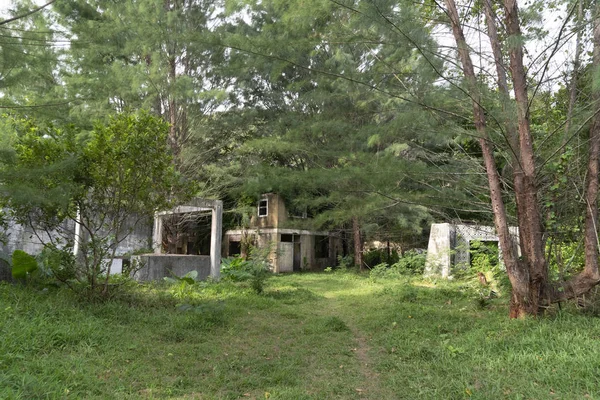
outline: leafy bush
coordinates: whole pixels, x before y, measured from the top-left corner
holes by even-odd
[[[38,269],[37,261],[34,257],[25,252],[21,250],[15,250],[12,255],[12,275],[14,279],[26,280],[29,275]]]
[[[354,257],[351,255],[344,256],[338,255],[337,259],[338,265],[337,264],[337,269],[346,270],[350,269],[354,267]]]
[[[409,250],[403,254],[401,258],[392,266],[398,269],[401,274],[422,275],[424,272],[426,257],[426,252],[420,252],[416,250]]]
[[[180,277],[174,275],[171,277],[167,277],[163,278],[165,282],[171,283],[170,292],[173,297],[179,301],[179,305],[185,304],[189,305],[194,303],[194,295],[197,291],[197,289],[203,286],[203,282],[197,281],[198,271],[193,270]]]
[[[363,255],[363,262],[370,268],[383,263],[390,265],[394,264],[399,261],[399,256],[396,250],[392,250],[392,251],[388,257],[387,249],[374,249],[367,252]]]
[[[370,276],[373,278],[397,278],[402,276],[419,275],[423,274],[425,265],[426,253],[422,252],[421,253],[414,250],[409,250],[393,264],[389,265],[386,263],[381,263],[375,266],[371,269]]]
[[[585,262],[585,258],[584,249],[582,241],[564,241],[562,242],[556,242],[547,244],[546,251],[550,256],[548,260],[550,268],[550,274],[553,279],[565,279],[566,277],[574,275],[580,272]]]
[[[269,275],[270,271],[270,265],[268,259],[269,249],[259,249],[251,246],[248,259],[237,257],[226,258],[222,260],[221,269],[221,276],[223,280],[236,281],[234,282],[250,281],[252,288],[257,294],[262,294],[264,287],[264,283]]]
[[[477,241],[470,242],[470,253],[471,263],[469,267],[465,269],[456,271],[454,275],[459,279],[466,281],[474,295],[476,303],[479,308],[485,308],[489,303],[489,301],[502,293],[510,291],[510,283],[507,275],[500,262],[499,256],[498,245],[494,244]]]
[[[53,244],[47,244],[43,249],[38,258],[41,269],[43,275],[52,277],[61,282],[65,283],[76,278],[76,271],[75,258],[70,248],[59,248]]]

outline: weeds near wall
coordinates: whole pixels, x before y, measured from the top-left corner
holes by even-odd
[[[270,253],[270,248],[259,248],[251,246],[249,251],[249,255],[247,259],[240,257],[236,257],[226,258],[222,260],[221,269],[221,278],[226,281],[241,282],[246,281],[250,282],[252,288],[257,294],[261,294],[264,290],[264,284],[270,273],[270,262],[268,257]]]

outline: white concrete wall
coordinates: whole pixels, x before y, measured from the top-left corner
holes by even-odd
[[[427,252],[427,256],[425,266],[425,276],[440,276],[447,279],[451,273],[451,253],[452,245],[451,241],[454,228],[451,224],[445,223],[440,224],[432,224],[430,234]]]

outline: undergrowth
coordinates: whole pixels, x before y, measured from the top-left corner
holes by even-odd
[[[592,296],[583,304],[562,304],[538,319],[508,320],[507,296],[499,294],[482,309],[475,300],[476,296],[470,281],[439,281],[416,278],[374,278],[350,272],[267,276],[260,296],[248,282],[210,282],[182,281],[124,285],[117,295],[103,302],[86,303],[68,290],[0,283],[0,399],[124,398],[281,399],[425,399],[504,398],[567,399],[596,398],[600,372],[596,367],[599,356],[600,319],[594,317]]]

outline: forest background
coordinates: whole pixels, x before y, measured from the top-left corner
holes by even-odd
[[[58,0],[33,13],[39,3],[16,1],[8,13],[16,19],[0,21],[0,105],[9,116],[36,121],[40,126],[75,127],[81,140],[114,114],[145,110],[168,123],[168,143],[180,175],[197,184],[197,195],[224,199],[233,224],[243,224],[260,193],[277,192],[289,200],[291,211],[309,214],[314,228],[343,230],[371,239],[390,240],[410,247],[432,221],[464,221],[496,225],[512,287],[511,316],[536,314],[548,304],[581,295],[600,282],[598,270],[597,201],[600,124],[597,120],[597,71],[600,37],[595,4],[583,1],[530,1],[522,3],[485,1],[464,3],[427,1],[258,1],[139,0],[130,2]],[[507,231],[513,225],[520,227],[520,245]],[[3,147],[10,148],[8,136],[4,134]]]

